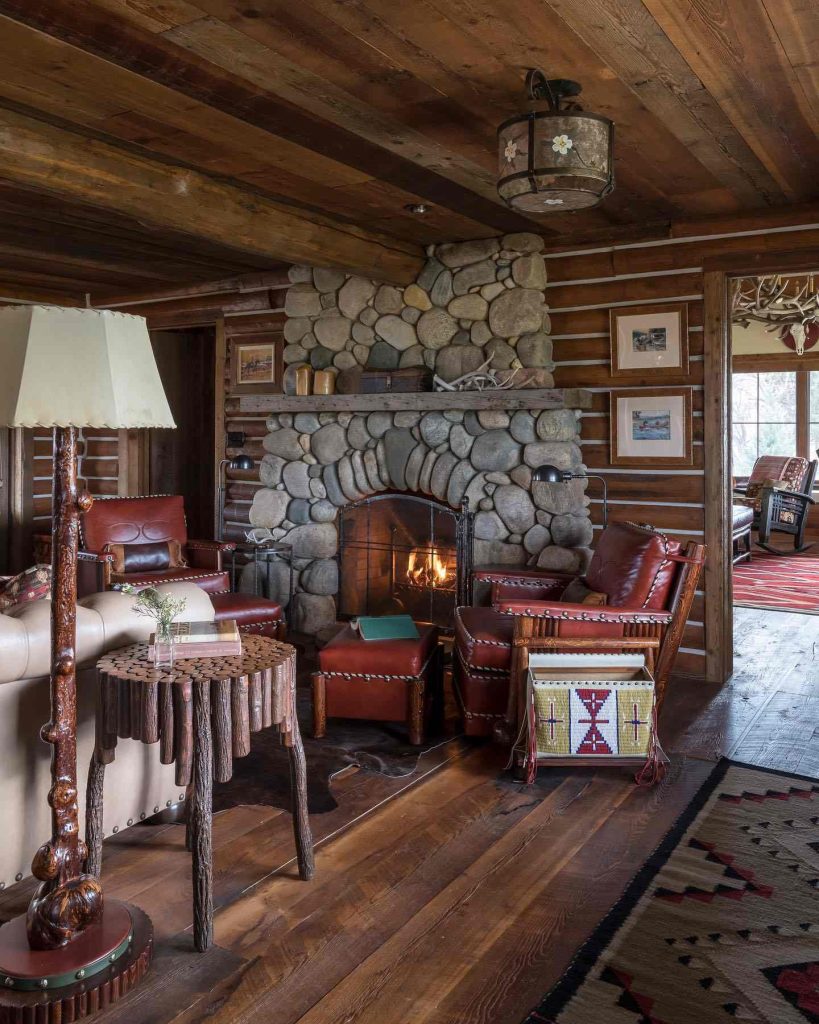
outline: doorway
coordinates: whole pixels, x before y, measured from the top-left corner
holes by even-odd
[[[197,327],[183,330],[156,330],[151,332],[152,345],[161,378],[176,425],[176,430],[153,429],[147,432],[146,454],[148,494],[181,494],[184,498],[189,536],[207,538],[213,534],[214,468],[214,435],[215,413],[214,403],[215,331],[214,327]]]

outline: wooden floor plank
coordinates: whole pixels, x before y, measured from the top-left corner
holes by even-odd
[[[574,954],[685,807],[720,756],[819,776],[819,701],[815,650],[819,650],[819,617],[738,608],[736,621],[737,673],[719,690],[699,680],[674,679],[663,714],[660,736],[673,758],[666,780],[653,790],[636,789],[628,770],[613,768],[543,771],[533,788],[512,781],[503,770],[505,753],[491,745],[454,740],[423,755],[416,774],[397,779],[359,770],[346,771],[331,782],[337,808],[311,820],[317,841],[317,874],[312,884],[297,879],[289,814],[277,808],[241,806],[217,814],[214,826],[217,945],[205,958],[192,952],[190,862],[180,825],[131,828],[104,843],[103,878],[108,895],[133,899],[154,917],[158,953],[148,981],[100,1019],[105,1024],[450,1024],[517,1024],[560,976]],[[23,911],[33,888],[29,880],[0,895],[0,918]]]

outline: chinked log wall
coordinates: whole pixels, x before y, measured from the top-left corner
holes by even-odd
[[[594,392],[593,409],[582,414],[581,433],[584,460],[590,471],[605,476],[608,486],[610,519],[648,522],[681,541],[704,540],[704,469],[703,402],[708,384],[703,375],[703,262],[710,257],[730,257],[731,253],[791,251],[819,246],[819,223],[781,227],[739,230],[721,235],[677,237],[658,242],[628,243],[600,248],[546,253],[548,277],[547,295],[552,321],[556,387],[584,387]],[[694,467],[666,472],[613,467],[609,459],[609,394],[612,389],[643,387],[649,394],[657,384],[649,377],[625,380],[610,377],[609,310],[613,307],[683,300],[688,306],[690,359],[690,374],[662,380],[662,385],[687,384],[693,387]],[[677,665],[678,672],[702,676],[705,670],[707,593],[700,589],[697,594]],[[602,528],[602,504],[598,483],[589,484],[596,533]]]

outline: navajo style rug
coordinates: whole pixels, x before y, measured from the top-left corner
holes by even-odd
[[[720,762],[686,811],[555,986],[524,1024],[719,1024],[733,1020],[761,1024],[819,1024],[819,781],[725,761]]]
[[[741,562],[734,567],[733,574],[734,604],[745,606],[819,613],[819,549],[804,555],[777,556],[755,548],[751,562]]]

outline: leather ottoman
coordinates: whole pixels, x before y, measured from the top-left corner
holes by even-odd
[[[487,607],[457,607],[455,613],[455,654],[453,680],[455,695],[463,716],[465,735],[480,737],[492,735],[495,723],[506,716],[508,704],[514,618]]]
[[[286,624],[281,606],[270,600],[250,594],[225,592],[210,595],[215,614],[214,620],[236,619],[240,632],[265,636],[282,641],[286,639]]]
[[[410,743],[417,745],[424,743],[425,728],[434,705],[441,706],[442,650],[438,642],[438,630],[435,626],[418,625],[419,639],[365,641],[349,626],[344,627],[318,654],[319,669],[313,676],[313,701],[314,735],[318,739],[325,735],[327,717],[350,718],[407,723]]]

